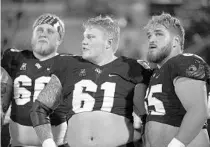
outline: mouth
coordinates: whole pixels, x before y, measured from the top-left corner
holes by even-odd
[[[149,49],[152,50],[156,49],[157,47],[158,46],[154,44],[150,44],[152,45],[149,45]]]
[[[48,43],[48,41],[44,39],[39,39],[38,42],[44,43]]]
[[[88,49],[84,47],[82,49],[83,51],[87,51]]]

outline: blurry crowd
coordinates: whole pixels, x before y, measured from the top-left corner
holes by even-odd
[[[43,4],[55,7],[60,3],[62,3],[61,14],[65,19],[75,21],[71,18],[77,18],[82,20],[90,16],[99,15],[99,14],[104,15],[108,14],[118,19],[122,29],[120,47],[117,54],[140,59],[144,59],[147,51],[147,45],[143,27],[151,15],[162,13],[164,11],[176,16],[181,20],[186,30],[186,35],[185,48],[186,52],[194,53],[199,55],[205,59],[210,65],[210,26],[210,9],[209,0],[203,0],[199,1],[195,0],[185,0],[165,1],[168,3],[164,3],[164,1],[156,0],[111,0],[59,0],[61,1],[51,0],[2,0],[2,7],[1,11],[2,15],[1,22],[1,51],[14,46],[21,49],[30,48],[30,40],[24,41],[24,36],[20,37],[19,33],[24,34],[22,35],[29,33],[26,31],[33,16],[29,13],[25,7],[35,4],[43,5]],[[63,48],[68,48],[63,52],[70,52],[69,47],[74,48],[79,48],[71,44],[65,44]],[[11,5],[16,5],[16,9],[10,9]],[[70,32],[66,32],[73,36],[77,36]],[[41,13],[37,12],[37,15]],[[68,28],[68,23],[66,27]]]

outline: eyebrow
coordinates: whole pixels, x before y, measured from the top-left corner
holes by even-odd
[[[155,29],[154,32],[157,33],[161,33],[164,32],[160,29]],[[151,32],[147,32],[147,36],[151,34]]]

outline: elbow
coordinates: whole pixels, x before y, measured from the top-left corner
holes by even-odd
[[[45,124],[50,123],[49,119],[48,117],[51,112],[51,110],[45,106],[40,102],[36,100],[30,112],[30,116],[32,123],[33,127],[34,127]]]
[[[193,110],[194,111],[191,111],[193,115],[194,113],[194,116],[196,116],[200,117],[200,120],[205,122],[209,117],[209,115],[208,108],[205,106],[196,106],[198,107],[194,107]]]
[[[207,106],[203,106],[202,108],[201,106],[201,112],[200,112],[203,117],[204,120],[206,121],[209,117],[208,107]]]

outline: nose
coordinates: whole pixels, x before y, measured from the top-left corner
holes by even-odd
[[[43,30],[39,35],[41,37],[47,38],[45,37],[47,37],[47,30]]]
[[[87,45],[88,43],[87,44],[87,39],[84,38],[82,42],[82,45]]]
[[[151,35],[149,39],[150,44],[151,43],[154,43],[155,41],[155,35]]]

